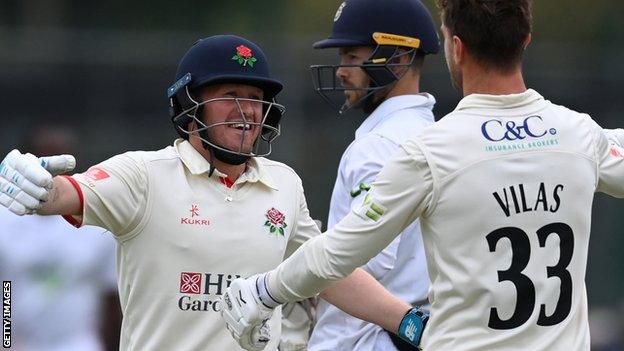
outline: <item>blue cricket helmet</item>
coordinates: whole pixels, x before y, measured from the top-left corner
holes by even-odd
[[[216,158],[229,164],[240,164],[250,157],[268,155],[271,151],[271,143],[280,133],[280,122],[285,108],[275,102],[275,97],[283,88],[282,83],[271,76],[266,56],[259,46],[244,38],[233,35],[217,35],[198,40],[183,56],[178,66],[174,84],[167,89],[167,95],[170,107],[169,113],[175,129],[181,137],[188,140],[191,133],[197,133],[203,143],[205,149],[212,149]],[[240,111],[246,126],[258,125],[261,129],[261,134],[256,140],[252,151],[242,151],[242,143],[238,150],[228,149],[210,138],[208,130],[224,123],[205,125],[202,120],[202,112],[205,104],[215,100],[200,101],[198,89],[212,85],[225,83],[250,85],[262,89],[264,93],[261,101],[263,105],[263,120],[259,123],[245,121],[242,110]],[[192,121],[197,122],[198,128],[192,131],[187,128]],[[224,124],[241,124],[236,121]]]
[[[281,82],[273,78],[270,74],[267,58],[259,46],[244,38],[233,35],[217,35],[199,40],[188,50],[179,63],[175,79],[176,83],[190,73],[190,81],[187,86],[192,90],[205,86],[221,83],[239,83],[255,86],[263,90],[267,101],[271,100],[282,90],[283,86]],[[175,85],[168,90],[168,95],[174,92]]]
[[[418,39],[420,42],[419,49],[428,54],[434,54],[438,53],[440,46],[436,25],[427,7],[418,0],[346,0],[339,7],[334,18],[334,23],[331,35],[326,39],[317,42],[313,45],[316,49],[354,46],[377,46],[378,44],[373,38],[373,33],[384,33]]]

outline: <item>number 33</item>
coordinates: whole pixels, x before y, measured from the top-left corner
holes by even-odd
[[[524,324],[530,317],[535,307],[536,299],[535,287],[531,279],[521,273],[529,263],[531,249],[528,235],[522,229],[514,227],[505,227],[493,231],[486,236],[490,252],[495,252],[498,241],[503,238],[509,239],[511,243],[512,255],[512,261],[508,270],[498,272],[498,282],[510,281],[514,284],[518,293],[517,302],[512,316],[506,320],[500,319],[496,306],[490,309],[489,327],[495,329],[512,329]],[[540,313],[537,324],[541,326],[549,326],[557,324],[564,320],[570,313],[572,296],[572,278],[567,268],[572,258],[574,247],[574,238],[572,229],[565,223],[551,223],[540,228],[537,232],[540,247],[545,247],[547,239],[552,233],[558,235],[560,240],[560,259],[556,265],[547,267],[547,277],[558,277],[561,282],[559,299],[552,315],[547,316],[545,303],[540,305]]]

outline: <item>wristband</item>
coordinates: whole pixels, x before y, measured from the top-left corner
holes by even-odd
[[[429,318],[429,314],[425,311],[419,307],[415,307],[406,312],[406,313],[401,321],[397,335],[402,339],[408,342],[414,346],[419,346],[423,332],[426,324]]]
[[[278,301],[272,296],[268,290],[268,273],[264,273],[256,276],[256,292],[260,301],[266,308],[273,309],[282,304],[282,303]]]

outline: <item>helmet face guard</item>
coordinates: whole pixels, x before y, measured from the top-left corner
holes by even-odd
[[[385,45],[378,45],[367,60],[361,64],[335,65],[314,65],[310,66],[311,73],[315,91],[333,108],[340,114],[342,114],[353,108],[365,107],[363,105],[368,102],[375,105],[374,98],[374,94],[389,87],[402,78],[407,71],[405,68],[398,76],[395,72],[397,68],[403,67],[407,68],[413,64],[415,58],[416,48]],[[337,76],[337,71],[341,68],[360,68],[366,73],[369,79],[369,86],[360,88],[344,87]],[[344,91],[361,91],[366,92],[354,103],[349,105],[345,100]],[[401,57],[409,54],[409,61],[406,63],[397,63]]]
[[[191,136],[196,136],[207,146],[224,152],[246,157],[260,157],[269,155],[272,150],[272,143],[281,133],[280,120],[282,115],[285,111],[285,107],[273,101],[272,102],[256,99],[225,97],[216,98],[203,101],[196,101],[191,94],[187,86],[181,93],[190,102],[189,107],[179,112],[172,120],[178,133],[187,139]],[[206,105],[228,103],[235,105],[241,120],[218,122],[207,125],[203,117]],[[214,136],[215,132],[222,128],[234,128],[243,132],[239,145],[233,149],[219,144]],[[242,104],[250,104],[261,109],[262,115],[259,122],[248,119],[243,111]],[[246,148],[247,141],[254,136],[259,129],[251,148]]]

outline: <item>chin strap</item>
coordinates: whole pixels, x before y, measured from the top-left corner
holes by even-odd
[[[214,159],[214,155],[211,147],[209,150],[210,158],[209,163],[210,165],[208,177],[210,178],[213,174],[216,168],[215,168],[213,160]],[[202,143],[203,145],[203,140]]]
[[[222,162],[232,165],[240,165],[246,162],[250,159],[250,156],[245,156],[215,148],[211,148],[214,152],[215,158]]]
[[[208,134],[206,130],[203,130],[198,133],[200,137],[202,143],[202,147],[208,151],[210,155],[209,163],[210,163],[209,177],[211,177],[215,170],[214,162],[213,162],[215,158],[220,161],[230,165],[240,165],[246,162],[250,159],[250,156],[239,155],[235,153],[222,150],[211,146],[204,140],[209,140]]]

